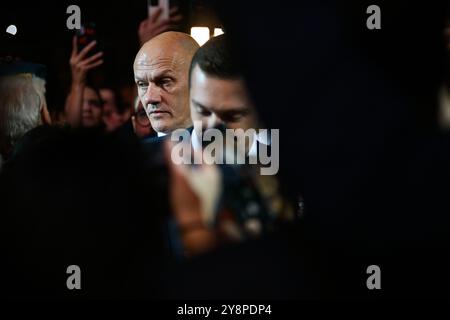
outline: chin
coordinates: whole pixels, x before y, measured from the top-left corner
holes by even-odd
[[[171,131],[169,128],[170,128],[170,125],[166,123],[156,122],[158,123],[154,123],[156,124],[151,123],[152,126],[156,132],[165,133],[167,133]]]
[[[92,121],[83,121],[82,124],[83,127],[93,127],[94,125]]]

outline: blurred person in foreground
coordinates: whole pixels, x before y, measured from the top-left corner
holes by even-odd
[[[1,297],[12,298],[69,298],[145,297],[158,296],[162,293],[157,290],[159,264],[161,260],[161,226],[159,222],[162,213],[159,202],[151,198],[158,194],[158,185],[151,179],[142,179],[147,174],[155,180],[159,173],[148,168],[144,172],[137,141],[130,139],[119,139],[114,135],[99,135],[90,130],[57,126],[40,126],[50,123],[45,101],[45,83],[37,66],[18,64],[11,69],[5,71],[2,65],[0,80],[0,132],[1,150],[7,160],[2,166],[0,173],[0,249],[3,254],[0,272],[9,276],[3,283]],[[67,270],[70,265],[78,265],[81,269],[81,291],[69,290],[66,283],[68,277]],[[151,214],[141,215],[139,198],[151,201]]]
[[[127,139],[117,139],[115,135],[99,135],[89,130],[70,129],[49,125],[47,134],[40,137],[38,143],[28,144],[15,159],[4,166],[0,173],[0,247],[3,254],[0,271],[9,276],[3,283],[1,296],[11,298],[56,298],[60,299],[145,297],[160,296],[162,292],[157,290],[159,279],[158,272],[162,257],[161,214],[160,203],[157,199],[159,190],[154,181],[159,173],[155,171],[143,171],[138,145]],[[72,265],[80,266],[81,273],[81,290],[69,290],[66,284],[69,275],[66,270]],[[153,204],[142,213],[142,198]]]
[[[445,47],[444,77],[443,82],[440,88],[438,98],[438,102],[439,106],[438,111],[438,123],[440,128],[448,132],[450,128],[450,11],[447,15],[446,23],[443,34]]]
[[[436,297],[448,296],[447,261],[448,243],[448,144],[431,141],[428,150],[415,150],[417,128],[412,129],[413,109],[421,107],[430,108],[437,98],[434,83],[442,70],[439,59],[442,41],[442,6],[413,5],[406,1],[383,1],[380,7],[390,12],[384,19],[382,32],[364,29],[361,13],[369,4],[355,7],[333,2],[300,1],[296,3],[296,10],[286,10],[286,5],[256,8],[252,3],[226,0],[214,2],[229,36],[245,64],[245,74],[260,116],[269,125],[283,131],[283,144],[280,149],[282,182],[288,193],[295,195],[300,184],[307,200],[308,210],[302,222],[270,238],[211,253],[179,268],[174,283],[181,283],[174,294],[179,298],[258,299],[352,298],[360,299]],[[382,290],[368,290],[368,267],[374,263],[381,268]],[[271,77],[267,77],[268,61],[276,61],[277,69]],[[274,47],[267,38],[267,34],[279,34],[281,41]],[[271,20],[270,24],[261,25],[263,31],[256,33],[249,26]],[[426,166],[413,164],[419,154]],[[424,23],[409,23],[417,18]],[[404,25],[409,25],[409,32],[404,32]],[[430,170],[440,173],[430,177]],[[418,44],[411,50],[411,43]]]
[[[161,250],[159,201],[152,200],[152,214],[141,215],[138,200],[149,196],[144,193],[157,194],[158,190],[152,179],[142,179],[143,172],[137,143],[110,135],[93,135],[91,131],[64,128],[59,126],[40,125],[50,123],[45,100],[45,82],[42,77],[41,66],[19,62],[0,69],[0,130],[1,152],[7,160],[0,169],[0,246],[3,254],[0,272],[8,275],[2,286],[1,298],[65,298],[148,297],[161,295],[156,286]],[[81,291],[70,291],[66,284],[68,267],[75,264],[81,267]],[[159,172],[147,172],[152,178]]]

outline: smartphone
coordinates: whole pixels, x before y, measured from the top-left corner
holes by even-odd
[[[78,31],[77,29],[76,37],[77,35],[77,39],[78,53],[90,43],[97,40],[97,31],[96,24],[92,22],[88,22],[90,23],[84,23]],[[97,45],[90,51],[88,55],[90,56],[98,52],[98,45]]]
[[[149,17],[158,7],[162,8],[162,12],[157,21],[166,20],[168,20],[170,16],[170,1],[168,0],[148,0],[148,13]]]

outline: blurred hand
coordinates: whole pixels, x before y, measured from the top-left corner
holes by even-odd
[[[157,10],[153,11],[148,18],[142,21],[139,26],[138,33],[140,44],[142,45],[149,40],[161,33],[171,30],[176,29],[177,25],[182,19],[182,15],[178,13],[178,7],[173,7],[170,11],[170,16],[168,20],[164,19],[159,21],[158,20],[162,13],[162,8],[157,8]]]
[[[168,164],[170,175],[170,200],[173,213],[181,233],[181,237],[187,256],[202,253],[216,246],[217,240],[217,236],[211,224],[214,219],[216,205],[222,190],[221,189],[222,178],[217,166],[204,164],[193,166],[181,164],[179,165],[173,163],[171,159],[172,143],[168,139],[165,143],[165,156]]]
[[[103,56],[103,52],[99,52],[89,57],[86,57],[87,55],[92,49],[96,45],[96,41],[90,42],[82,51],[78,52],[77,38],[74,35],[73,40],[72,51],[70,59],[70,63],[72,76],[72,85],[85,84],[86,78],[88,71],[96,67],[100,66],[104,61],[100,58]]]

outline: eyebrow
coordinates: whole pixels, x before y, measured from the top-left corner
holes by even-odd
[[[142,80],[147,80],[144,72],[135,72],[134,75],[135,81],[141,80],[144,81]]]
[[[161,71],[156,73],[154,77],[156,79],[161,78],[166,76],[173,77],[174,75],[174,71],[171,69],[165,69]]]
[[[210,109],[197,101],[195,99],[191,99],[192,103],[197,107],[208,110],[209,111]]]
[[[224,115],[228,116],[237,114],[248,115],[250,113],[250,109],[245,107],[240,107],[242,108],[236,108],[232,110],[227,110],[222,112],[221,114]]]
[[[157,79],[165,76],[174,77],[174,70],[170,69],[164,69],[160,71],[157,71],[157,73],[154,73],[154,79]],[[142,71],[138,73],[135,72],[135,80],[141,80],[143,81],[148,80],[147,73],[143,71]]]
[[[248,107],[242,106],[234,108],[231,110],[226,110],[222,112],[217,112],[223,115],[227,115],[229,116],[231,114],[242,113],[245,115],[249,114],[251,111],[252,110]],[[211,108],[205,106],[194,99],[191,99],[191,100],[195,106],[206,110],[211,112],[215,112],[217,111],[212,111]]]

